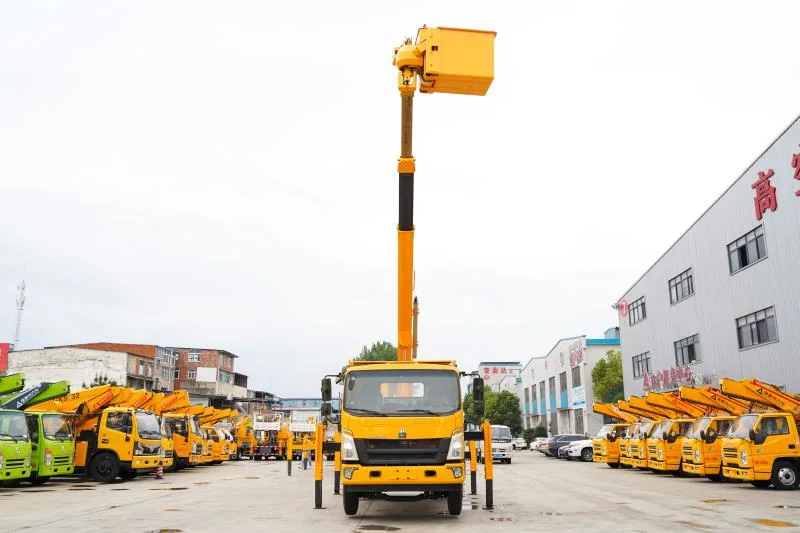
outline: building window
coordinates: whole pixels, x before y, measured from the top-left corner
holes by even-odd
[[[752,231],[734,241],[728,245],[728,249],[730,273],[732,274],[768,256],[767,255],[763,226],[759,226]]]
[[[674,343],[676,359],[676,366],[683,366],[700,360],[699,345],[699,336],[695,334],[695,335],[682,339]]]
[[[525,410],[526,412],[529,408],[530,400],[530,393],[528,388],[524,388],[524,399]]]
[[[174,379],[176,380],[180,379],[180,368],[176,368],[174,371]]]
[[[633,325],[643,320],[647,317],[646,312],[645,297],[643,296],[629,305],[629,325]]]
[[[195,351],[191,351],[189,352],[188,353],[188,362],[199,362],[200,360],[200,352]]]
[[[739,347],[741,349],[777,340],[777,328],[774,307],[770,307],[760,311],[738,318],[736,322],[737,326]]]
[[[233,365],[233,357],[221,354],[220,355],[220,366],[231,368]]]
[[[138,366],[137,364],[138,369],[137,374],[142,376],[145,375],[145,364],[143,360],[138,360]]]
[[[694,294],[692,270],[691,267],[677,276],[669,280],[670,299],[672,304],[677,303],[685,299]]]
[[[189,369],[187,373],[187,379],[190,380],[195,380],[196,378],[196,369]]]
[[[228,384],[232,384],[233,382],[233,374],[227,372],[221,371],[219,372],[220,376],[220,382]]]
[[[559,377],[560,383],[560,391],[562,392],[566,392],[567,388],[567,376],[566,372],[562,372]]]
[[[640,378],[647,374],[651,373],[650,360],[650,355],[649,352],[647,352],[632,357],[633,369],[633,375],[634,379]]]
[[[162,367],[161,370],[161,378],[164,380],[169,380],[170,376],[170,369],[166,367]]]
[[[573,388],[581,385],[580,366],[576,366],[571,369],[572,385]]]
[[[585,433],[583,415],[583,409],[574,409],[575,423],[575,433],[581,434]]]
[[[530,388],[531,400],[534,405],[537,401],[537,394],[536,385],[532,385]]]

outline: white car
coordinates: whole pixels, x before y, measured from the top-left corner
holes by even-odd
[[[531,451],[540,451],[540,447],[541,443],[547,440],[545,437],[538,437],[531,441],[530,446],[529,446]]]
[[[567,448],[567,454],[570,459],[579,459],[585,462],[591,462],[593,459],[593,449],[592,440],[588,439],[580,440],[570,443]]]
[[[519,437],[512,439],[512,448],[513,450],[524,449],[528,446],[527,445],[524,438],[520,437]]]

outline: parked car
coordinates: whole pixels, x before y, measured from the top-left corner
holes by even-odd
[[[557,458],[569,460],[568,449],[568,445],[565,445],[558,448],[557,453]]]
[[[540,449],[540,445],[548,439],[545,437],[536,437],[530,444],[530,450],[533,451],[541,451]]]
[[[593,459],[593,445],[591,439],[584,439],[582,440],[575,441],[566,446],[568,457],[570,459],[579,459],[585,462],[591,462]]]
[[[558,457],[558,450],[563,447],[575,441],[585,439],[585,435],[569,434],[551,436],[543,445],[545,455],[552,457]]]
[[[524,438],[520,437],[519,437],[512,439],[512,449],[515,450],[520,449],[524,449],[528,446],[527,445]]]

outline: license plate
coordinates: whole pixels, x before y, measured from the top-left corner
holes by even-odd
[[[498,458],[502,458],[502,455],[500,454],[495,454],[494,453],[493,458],[498,459]]]

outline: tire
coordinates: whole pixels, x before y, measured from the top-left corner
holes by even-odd
[[[751,485],[758,488],[765,488],[769,487],[772,483],[772,481],[770,480],[753,480],[755,481],[750,481]]]
[[[682,469],[682,461],[681,461],[678,466],[678,468],[676,471],[672,471],[670,472],[673,476],[678,477],[682,477],[684,473]]]
[[[344,486],[342,486],[341,489],[343,505],[344,511],[346,515],[351,516],[356,514],[358,510],[359,502],[359,498],[356,493],[352,493]],[[449,505],[449,498],[448,500],[448,507]]]
[[[447,496],[447,501],[448,513],[453,516],[459,516],[462,510],[463,498],[463,486],[460,486],[457,490],[449,492]]]
[[[47,482],[50,478],[49,476],[41,476],[41,477],[35,474],[32,474],[28,480],[32,485],[36,486],[40,486]]]
[[[118,476],[125,480],[130,480],[135,478],[138,477],[138,472],[134,470],[122,469],[121,469]]]
[[[509,458],[505,460],[506,465],[507,464],[511,464],[512,460],[513,459]]]
[[[581,453],[581,460],[585,462],[592,462],[593,460],[593,449],[591,448],[584,448]]]
[[[775,488],[781,490],[792,490],[798,487],[800,483],[800,472],[796,464],[792,462],[783,460],[784,461],[777,461],[774,466],[771,481]]]
[[[714,482],[722,482],[724,477],[720,474],[709,474],[705,476],[707,477],[706,478]]]
[[[613,468],[611,469],[615,469],[619,468],[620,464],[618,463],[607,463],[609,467]]]
[[[109,483],[115,479],[120,473],[120,465],[116,456],[109,452],[103,452],[93,457],[89,466],[89,473],[92,479],[99,482]]]

